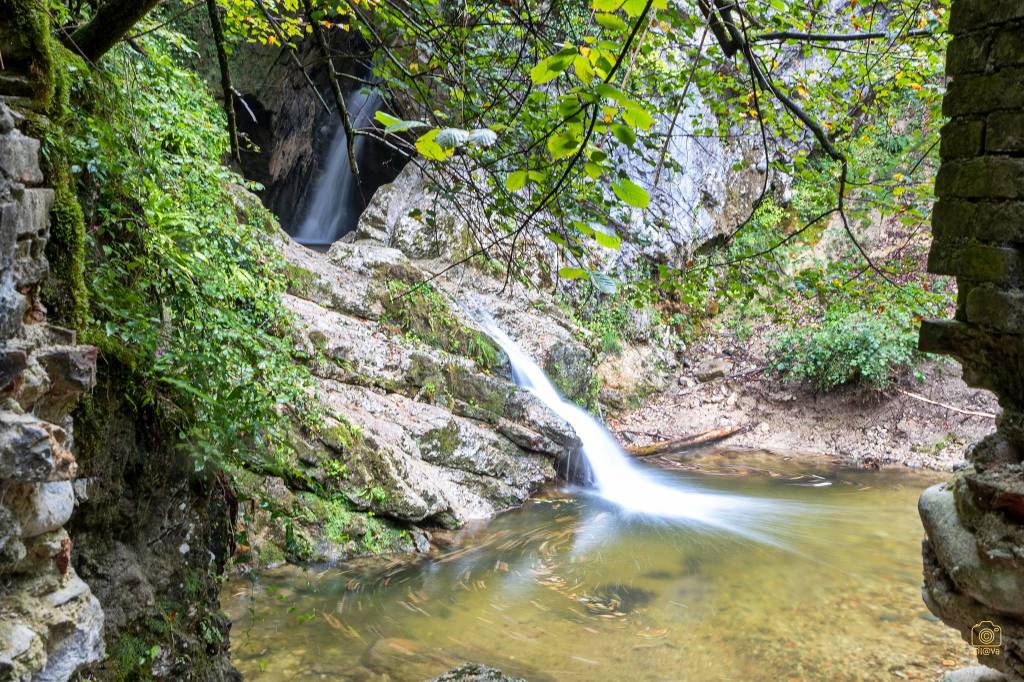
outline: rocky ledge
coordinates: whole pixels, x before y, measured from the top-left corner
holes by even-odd
[[[290,285],[285,302],[294,315],[297,356],[309,367],[315,383],[309,390],[316,419],[297,433],[298,455],[264,475],[247,475],[242,492],[255,503],[247,531],[255,562],[266,564],[285,559],[329,563],[365,552],[424,548],[429,535],[419,528],[459,526],[519,505],[556,475],[557,467],[579,444],[570,428],[529,394],[513,384],[506,357],[481,329],[481,315],[488,315],[546,365],[558,385],[572,398],[585,403],[597,396],[596,358],[578,330],[547,294],[504,281],[503,273],[490,262],[473,259],[438,278],[431,276],[458,261],[470,248],[472,238],[462,213],[443,207],[411,165],[395,182],[378,190],[355,231],[322,254],[280,237]],[[645,374],[655,374],[662,365],[651,361]]]

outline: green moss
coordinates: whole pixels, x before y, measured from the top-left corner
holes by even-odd
[[[363,446],[365,442],[363,432],[358,426],[351,424],[343,414],[335,415],[336,424],[321,427],[318,433],[320,438],[329,448],[342,453],[349,453]]]
[[[55,191],[51,219],[50,235],[46,248],[46,255],[50,265],[50,270],[42,295],[52,320],[71,328],[81,330],[86,326],[89,314],[88,294],[84,279],[84,252],[85,230],[83,212],[71,185],[67,170],[50,161],[46,163],[48,180]]]
[[[434,403],[454,407],[454,402],[459,401],[464,409],[459,413],[464,413],[472,418],[490,423],[496,423],[503,414],[510,389],[508,384],[492,377],[479,374],[455,362],[440,364],[426,354],[413,354],[408,375],[410,382]]]
[[[53,98],[55,87],[55,74],[53,54],[46,3],[41,0],[0,0],[0,16],[4,16],[5,26],[0,34],[3,38],[6,69],[17,72],[23,66],[27,76],[32,80],[33,99],[39,110],[46,110]]]
[[[407,550],[410,539],[408,530],[398,527],[390,522],[367,514],[366,521],[366,530],[362,538],[363,549],[372,554],[380,554]]]
[[[323,509],[323,535],[334,544],[343,545],[351,539],[353,520],[353,513],[344,500],[328,500],[320,502]]]
[[[151,645],[141,638],[132,634],[123,634],[113,645],[110,652],[111,672],[114,680],[118,682],[148,678],[153,660],[159,652],[159,645]]]
[[[461,442],[461,434],[457,423],[453,420],[444,426],[428,431],[420,440],[420,446],[422,450],[436,460],[445,461],[457,450]]]
[[[392,281],[387,283],[387,291],[382,300],[385,310],[384,321],[393,324],[411,336],[433,346],[454,354],[470,358],[484,371],[491,371],[500,365],[501,353],[496,344],[487,336],[462,324],[455,315],[446,299],[431,284],[422,284],[411,289],[405,282]]]
[[[293,264],[289,262],[286,262],[283,269],[288,293],[301,298],[309,300],[313,298],[317,292],[318,282],[318,278],[312,271]]]

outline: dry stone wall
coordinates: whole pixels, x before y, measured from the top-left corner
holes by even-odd
[[[955,319],[925,321],[919,342],[922,350],[953,355],[961,361],[967,383],[996,392],[1002,409],[995,432],[968,450],[969,466],[950,483],[929,489],[921,497],[920,510],[927,535],[924,544],[925,600],[931,610],[976,646],[980,662],[1017,681],[1024,677],[1024,363],[1024,0],[953,0],[949,29],[953,36],[947,55],[948,88],[943,111],[951,119],[942,131],[942,164],[936,183],[937,202],[933,215],[934,240],[929,259],[929,271],[956,277],[959,292]]]
[[[103,613],[98,601],[71,565],[72,541],[64,528],[85,488],[76,479],[71,412],[82,393],[95,383],[96,348],[76,344],[75,332],[49,325],[38,294],[49,269],[45,254],[54,191],[46,186],[40,166],[40,141],[21,133],[22,117],[10,109],[0,95],[0,680],[66,681],[80,666],[100,659],[103,654]]]

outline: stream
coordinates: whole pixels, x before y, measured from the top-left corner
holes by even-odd
[[[844,469],[775,454],[719,451],[705,454],[694,465],[660,472],[681,486],[814,509],[811,515],[787,517],[772,529],[781,542],[767,543],[715,528],[671,523],[629,514],[592,491],[561,488],[480,526],[434,540],[445,548],[410,563],[359,562],[319,572],[285,568],[233,580],[224,587],[223,602],[232,620],[232,660],[249,680],[424,680],[466,661],[486,663],[531,680],[825,680],[936,679],[940,672],[967,661],[970,652],[954,632],[934,620],[920,599],[920,531],[915,498],[939,476],[925,473]]]

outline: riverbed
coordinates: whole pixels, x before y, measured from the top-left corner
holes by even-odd
[[[768,500],[794,513],[767,518],[758,539],[696,524],[682,525],[625,513],[580,489],[558,489],[476,528],[435,538],[441,546],[419,560],[374,560],[319,571],[284,568],[232,580],[224,587],[223,602],[233,622],[231,656],[248,680],[424,680],[467,661],[485,663],[530,680],[831,680],[936,679],[942,672],[971,662],[969,647],[930,614],[921,600],[920,526],[915,500],[937,475],[905,470],[865,471],[748,452],[711,454],[695,465],[662,472],[682,486]]]

